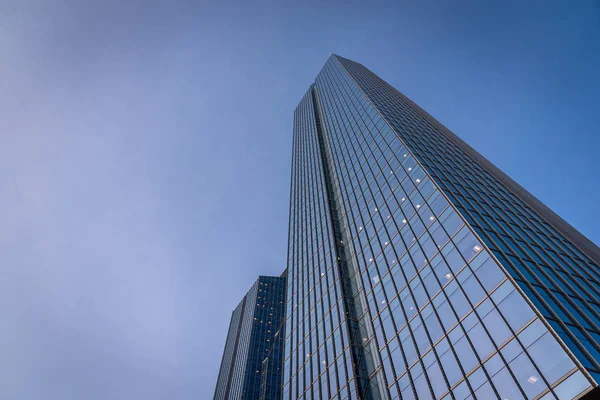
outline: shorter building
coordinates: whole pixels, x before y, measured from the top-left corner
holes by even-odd
[[[279,399],[279,396],[274,397],[269,393],[276,393],[272,388],[273,384],[281,386],[281,368],[282,356],[282,345],[274,346],[274,343],[281,342],[280,337],[285,335],[279,331],[283,326],[285,311],[286,285],[285,272],[281,277],[260,276],[233,312],[228,333],[214,396],[214,400],[258,399],[260,394],[263,371],[263,361],[269,356],[269,361],[264,364],[268,369],[264,374],[269,384],[265,386],[265,391],[268,389],[269,396],[265,399]]]

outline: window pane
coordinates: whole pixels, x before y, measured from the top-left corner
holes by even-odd
[[[515,331],[519,330],[523,325],[534,317],[534,313],[526,302],[516,290],[515,290],[506,297],[498,306],[498,307],[507,320],[508,322]]]
[[[532,345],[527,350],[538,367],[550,383],[554,382],[563,376],[576,366],[574,364],[570,359],[565,352],[550,333],[546,333]]]
[[[581,372],[577,371],[576,373],[572,375],[559,385],[555,390],[557,395],[560,400],[569,400],[577,397],[578,395],[591,386],[589,382]]]
[[[547,388],[545,384],[527,357],[525,353],[521,353],[520,355],[510,362],[509,366],[513,372],[517,380],[529,398],[533,398]]]

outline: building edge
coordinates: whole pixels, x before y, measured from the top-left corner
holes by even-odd
[[[485,168],[504,185],[560,232],[576,246],[596,263],[600,265],[600,248],[594,243],[561,217],[544,204],[522,186],[510,177],[494,164],[427,112],[416,103],[396,89],[394,89],[410,106],[445,135],[468,155]]]

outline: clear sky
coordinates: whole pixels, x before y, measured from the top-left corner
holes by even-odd
[[[493,1],[295,2],[223,1],[212,4],[201,1],[106,0],[52,1],[6,0],[0,3],[0,313],[0,398],[14,400],[207,399],[212,397],[231,312],[259,274],[278,274],[285,268],[293,110],[331,52],[363,63],[432,114],[596,243],[600,242],[599,176],[600,170],[600,4],[596,1]]]

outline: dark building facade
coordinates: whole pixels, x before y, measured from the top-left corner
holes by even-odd
[[[285,333],[285,325],[283,321],[276,333],[275,333],[271,347],[268,351],[267,356],[263,361],[261,383],[259,396],[259,400],[280,400],[282,395],[283,355],[283,348]]]
[[[263,375],[263,362],[269,353],[274,361],[277,357],[281,363],[281,355],[276,353],[282,348],[272,346],[277,340],[279,330],[284,319],[285,303],[286,278],[283,274],[281,277],[274,277],[260,276],[233,312],[227,338],[214,396],[215,400],[259,399],[261,388],[261,379]],[[271,377],[269,383],[281,386],[281,374],[278,381]],[[270,376],[275,375],[276,366],[270,365]],[[273,396],[266,399],[279,399]]]
[[[419,107],[360,64],[332,54],[294,112],[294,126],[288,254],[288,269],[282,399],[571,399],[596,395],[600,374],[600,249]]]

